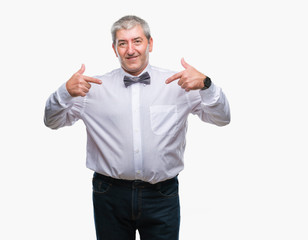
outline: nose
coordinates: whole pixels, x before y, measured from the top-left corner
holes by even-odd
[[[131,43],[128,44],[127,54],[130,55],[134,55],[135,51],[134,45]]]

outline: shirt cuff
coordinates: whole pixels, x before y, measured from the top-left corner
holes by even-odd
[[[66,83],[64,83],[64,84],[60,86],[60,87],[57,91],[58,98],[60,103],[64,103],[65,104],[69,103],[73,101],[74,97],[71,96],[67,90],[66,85]]]
[[[207,105],[211,105],[211,104],[216,102],[219,97],[220,93],[220,88],[213,84],[213,81],[211,85],[208,89],[202,90],[199,91],[202,100],[202,104],[203,103]]]

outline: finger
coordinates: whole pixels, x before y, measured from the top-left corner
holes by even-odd
[[[99,79],[87,76],[83,76],[83,79],[87,82],[89,82],[97,84],[101,84],[103,82]]]
[[[88,89],[92,88],[91,87],[91,84],[85,81],[84,82],[83,86],[84,86]]]
[[[191,66],[183,59],[185,58],[182,58],[181,61],[182,66],[186,69]]]
[[[84,97],[89,91],[89,89],[88,88],[84,86],[80,86],[79,88],[74,91],[74,95],[75,97],[80,96]]]
[[[85,66],[83,63],[81,67],[77,72],[78,73],[82,75],[85,71]]]
[[[89,85],[84,86],[86,85],[82,85],[80,88],[79,93],[80,91],[80,96],[84,96],[90,91],[91,85],[87,83]]]
[[[182,77],[183,73],[183,71],[178,73],[177,73],[170,77],[166,80],[166,84],[170,84],[169,83]]]
[[[185,82],[183,83],[179,83],[180,81],[178,83],[180,87],[181,85],[181,88],[185,89],[187,84]]]

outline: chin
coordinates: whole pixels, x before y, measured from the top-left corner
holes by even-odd
[[[137,73],[143,68],[140,67],[136,68],[138,67],[135,68],[131,67],[126,67],[124,68],[127,72],[132,73]]]

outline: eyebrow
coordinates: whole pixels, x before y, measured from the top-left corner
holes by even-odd
[[[135,37],[137,38],[133,38],[133,40],[143,40],[143,38],[141,37]],[[118,42],[125,42],[128,40],[120,39],[116,42],[120,43]]]

